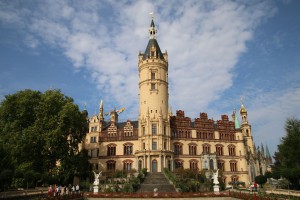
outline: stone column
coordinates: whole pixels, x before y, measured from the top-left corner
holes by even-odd
[[[162,161],[161,156],[162,156],[160,153],[158,161],[158,170],[156,171],[161,172],[162,172],[161,161]]]
[[[139,160],[137,156],[135,157],[136,163],[136,169],[138,172],[138,166]]]
[[[151,172],[151,168],[150,165],[151,167],[150,162],[150,151],[148,154],[148,157],[147,161],[148,159],[147,166],[148,170],[146,171]]]
[[[143,166],[141,167],[146,168],[146,157],[144,152],[143,161]]]
[[[171,171],[175,170],[174,169],[174,159],[172,155],[171,157]]]

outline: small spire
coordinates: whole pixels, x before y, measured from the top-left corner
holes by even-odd
[[[241,107],[240,112],[241,114],[247,112],[246,108],[244,106],[242,96],[241,98]]]
[[[240,129],[240,125],[236,114],[235,115],[235,129]],[[234,112],[235,114],[235,111]]]
[[[151,22],[149,30],[150,35],[150,39],[156,39],[156,35],[157,31],[154,23],[154,15],[152,11],[151,13],[148,14],[150,14],[152,19]]]
[[[99,113],[98,117],[100,121],[104,120],[103,106],[103,100],[101,99],[99,107]]]

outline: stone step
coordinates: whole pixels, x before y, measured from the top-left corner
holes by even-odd
[[[136,192],[153,192],[156,187],[157,191],[158,192],[176,192],[176,191],[173,185],[170,184],[168,180],[163,174],[164,173],[156,172],[154,173],[148,173],[144,181],[140,186],[139,190]]]

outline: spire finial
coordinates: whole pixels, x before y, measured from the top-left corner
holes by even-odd
[[[154,12],[153,11],[148,14],[151,16],[152,20],[154,19]]]
[[[87,110],[87,102],[84,102],[84,110]]]
[[[151,15],[151,19],[152,18],[149,30],[150,35],[150,39],[156,39],[156,35],[157,31],[155,26],[154,23],[154,19],[153,21],[154,17],[154,13],[152,12],[148,14]]]

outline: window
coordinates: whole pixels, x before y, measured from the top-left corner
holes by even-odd
[[[155,90],[155,83],[151,83],[151,90]]]
[[[182,153],[182,144],[180,143],[175,143],[174,146],[174,154],[177,155],[182,155],[183,151]]]
[[[210,145],[208,144],[203,144],[203,153],[205,154],[209,154],[210,152]]]
[[[166,143],[167,143],[165,139],[164,144],[164,150],[166,150]]]
[[[142,134],[145,135],[146,134],[145,127],[144,125],[142,128]]]
[[[209,164],[211,170],[214,169],[214,163],[213,159],[210,159]]]
[[[236,172],[237,170],[237,162],[235,161],[230,161],[230,171],[232,172]]]
[[[196,155],[197,154],[197,150],[196,152],[197,149],[197,146],[194,144],[190,144],[189,147],[189,155]]]
[[[166,134],[166,126],[164,126],[163,133],[165,136]]]
[[[153,72],[151,72],[151,80],[155,80],[155,73]]]
[[[132,165],[133,161],[131,160],[124,160],[123,163],[123,168],[125,171],[129,171],[132,170]]]
[[[152,124],[152,135],[157,135],[157,125],[156,124]]]
[[[90,139],[90,143],[96,143],[97,141],[96,136],[92,136]]]
[[[107,170],[110,171],[115,170],[115,163],[117,163],[113,160],[109,160],[108,162],[107,160]]]
[[[175,160],[175,169],[183,168],[183,160]]]
[[[220,159],[217,163],[218,167],[219,170],[224,171],[225,171],[225,166],[224,168],[225,165],[224,164],[225,162],[221,160]]]
[[[232,182],[237,182],[238,181],[238,177],[236,176],[232,176],[231,179]]]
[[[143,142],[143,150],[146,149],[145,146],[145,142]]]
[[[198,161],[196,160],[190,160],[190,169],[194,169],[194,170],[198,169]]]
[[[234,145],[230,145],[228,146],[229,156],[235,156],[236,155],[235,150],[235,146]]]
[[[155,53],[154,51],[151,51],[151,57],[154,57]]]
[[[216,155],[218,156],[222,156],[223,154],[223,146],[221,145],[216,145]]]
[[[157,150],[157,141],[152,141],[152,150]]]
[[[95,127],[91,127],[91,132],[96,132],[97,130],[97,126],[93,126]]]
[[[132,155],[133,151],[133,146],[130,142],[130,144],[128,143],[126,144],[124,144],[124,155]]]
[[[115,156],[116,154],[116,145],[115,144],[111,144],[107,146],[107,156]]]

